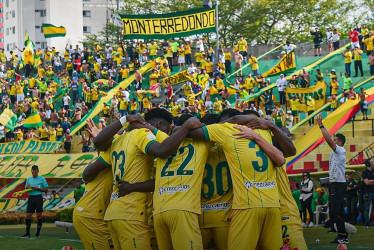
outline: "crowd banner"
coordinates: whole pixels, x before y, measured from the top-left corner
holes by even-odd
[[[167,87],[169,84],[174,85],[180,83],[185,82],[189,80],[190,80],[190,76],[188,70],[186,70],[188,69],[184,70],[168,77],[164,78],[162,83],[163,87]]]
[[[330,104],[332,103],[328,102],[326,104],[317,109],[311,114],[302,120],[298,123],[293,126],[290,130],[290,132],[293,132],[311,119],[321,112],[332,105]],[[361,86],[374,79],[374,76],[373,76],[361,82],[356,85],[354,85],[354,89],[358,90]],[[335,98],[338,100],[341,98],[342,94],[340,94]]]
[[[319,82],[318,84],[308,88],[288,88],[290,87],[285,88],[287,99],[291,100],[293,95],[295,95],[297,99],[302,98],[302,103],[299,107],[299,111],[306,112],[307,112],[307,106],[305,105],[307,101],[307,98],[310,96],[314,99],[315,103],[315,110],[319,108],[325,104],[326,96],[326,83],[324,82]]]
[[[215,32],[216,30],[216,13],[214,5],[212,9],[208,8],[195,9],[173,13],[163,14],[132,15],[121,15],[123,30],[123,35],[124,39],[167,39],[175,37],[182,37],[204,33]]]
[[[331,133],[329,134],[334,134],[350,120],[354,116],[360,111],[360,99],[354,100],[349,100],[343,104],[336,110],[328,115],[323,121],[324,127]],[[287,170],[294,170],[294,164],[300,160],[306,155],[312,151],[318,146],[324,142],[324,139],[320,130],[319,126],[313,126],[305,135],[295,142],[295,146],[297,151],[296,155],[286,159]],[[374,86],[366,91],[367,95],[366,100],[368,104],[374,103]]]
[[[95,152],[93,153],[67,154],[42,154],[38,155],[32,154],[10,155],[0,158],[0,178],[27,178],[31,176],[31,167],[34,165],[38,165],[40,170],[39,174],[47,178],[81,178],[81,175],[85,167],[97,159],[98,154]]]
[[[265,77],[277,75],[281,73],[289,72],[295,70],[296,68],[295,52],[293,50],[292,52],[284,56],[277,64],[267,71],[266,72],[261,74],[261,76],[265,78]]]
[[[16,141],[5,143],[0,143],[0,154],[10,154],[31,153],[39,154],[42,153],[52,153],[54,152],[61,146],[62,142],[58,141],[53,142],[49,141],[33,140],[24,140],[22,141]],[[0,160],[2,159],[0,156]]]
[[[335,51],[318,60],[311,64],[305,67],[306,72],[308,72],[314,68],[319,67],[319,65],[328,61],[336,56],[340,55],[342,51],[346,50],[346,48],[350,46],[350,43],[347,44]],[[272,83],[267,87],[255,92],[244,99],[246,101],[250,100],[254,98],[254,94],[259,95],[261,95],[266,91],[276,87],[276,83]],[[293,73],[294,74],[298,75],[302,74],[303,70],[301,69]],[[292,75],[290,75],[285,78],[287,79],[288,81],[292,79]],[[232,103],[231,105],[236,105]]]

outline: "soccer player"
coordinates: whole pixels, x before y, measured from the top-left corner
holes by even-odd
[[[43,219],[42,215],[43,209],[43,200],[42,195],[44,192],[48,192],[48,184],[46,180],[43,176],[38,176],[39,170],[38,165],[33,165],[31,168],[32,177],[27,178],[25,186],[26,189],[33,188],[29,192],[29,196],[26,213],[26,220],[25,218],[26,226],[26,232],[21,238],[31,238],[30,232],[31,222],[32,222],[31,218],[33,213],[36,212],[37,222],[37,227],[36,238],[40,237],[40,233],[42,226]]]
[[[233,197],[233,193],[231,176],[227,161],[223,151],[222,146],[217,142],[210,150],[207,161],[205,165],[205,169],[201,195],[202,196],[201,203],[202,212],[199,216],[199,224],[200,226],[204,249],[210,248],[214,246],[219,250],[223,250],[227,249],[227,244],[231,213],[231,205]],[[201,122],[207,125],[218,123],[220,120],[220,116],[216,114],[208,114],[201,119]],[[226,117],[228,112],[234,115],[241,112],[234,109],[227,109],[220,114]]]
[[[299,215],[299,210],[290,190],[290,186],[285,164],[280,168],[276,168],[277,173],[276,178],[280,201],[280,205],[281,223],[282,231],[283,245],[301,250],[307,249],[306,243],[304,238],[303,231]],[[253,128],[270,129],[274,135],[273,140],[273,145],[284,153],[286,158],[295,154],[295,152],[291,152],[290,149],[295,149],[291,141],[288,137],[291,133],[286,129],[282,128],[279,130],[271,121],[263,120],[260,122],[253,122],[248,125]],[[251,112],[248,114],[259,117],[259,115],[255,112]]]
[[[112,238],[115,249],[150,249],[150,236],[147,221],[147,193],[136,192],[123,196],[120,195],[119,182],[124,181],[130,183],[144,182],[150,179],[152,170],[153,160],[152,156],[162,158],[166,158],[176,151],[183,139],[191,129],[203,126],[198,119],[194,118],[189,119],[176,133],[166,139],[161,143],[157,142],[156,137],[151,131],[145,128],[131,130],[112,141],[106,138],[112,138],[117,131],[126,123],[127,117],[122,117],[121,119],[102,130],[94,140],[95,144],[100,151],[109,145],[110,157],[100,158],[105,165],[112,167],[115,184],[109,205],[105,214],[104,220],[108,221],[109,230]],[[153,112],[162,112],[161,109],[152,109]]]
[[[204,138],[208,141],[215,141],[222,145],[230,170],[232,177],[233,190],[234,194],[233,201],[233,213],[230,226],[228,240],[228,249],[273,249],[279,249],[282,245],[281,225],[279,197],[276,185],[276,175],[275,166],[279,167],[283,165],[285,160],[282,154],[271,145],[271,133],[267,130],[256,130],[256,133],[252,131],[250,140],[242,138],[238,129],[242,126],[237,126],[231,123],[209,125],[200,129],[196,129],[190,132],[190,136],[194,138]],[[273,158],[274,162],[268,158]]]
[[[74,207],[73,220],[74,226],[80,238],[85,249],[100,249],[107,250],[111,249],[112,244],[107,223],[103,220],[105,212],[109,203],[112,191],[113,175],[111,169],[105,166],[99,158],[95,162],[86,167],[83,173],[83,179],[86,184],[85,188],[85,192],[83,196]],[[88,130],[92,137],[95,137],[100,131],[95,125],[91,118],[87,122]],[[100,152],[100,155],[107,154],[109,152]]]

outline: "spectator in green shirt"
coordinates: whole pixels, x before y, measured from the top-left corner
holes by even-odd
[[[299,215],[301,219],[302,217],[302,207],[300,199],[301,192],[300,189],[300,184],[298,183],[296,183],[296,189],[292,191],[292,195],[296,202],[299,212]]]
[[[312,211],[315,212],[318,205],[326,205],[328,202],[328,195],[325,194],[322,188],[318,187],[320,188],[317,188],[315,193],[313,193],[312,207]]]
[[[75,203],[77,203],[82,197],[85,191],[85,188],[82,186],[80,181],[76,181],[75,186],[76,188],[74,190],[74,195]]]
[[[350,77],[348,73],[345,73],[345,76],[342,75],[342,72],[340,72],[341,77],[342,76],[344,84],[344,88],[343,86],[344,91],[348,91],[350,87],[351,87],[353,83],[351,78]]]

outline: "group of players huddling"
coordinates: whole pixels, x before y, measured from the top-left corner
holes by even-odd
[[[156,108],[148,111],[143,118],[129,114],[100,131],[90,119],[87,124],[89,133],[94,137],[94,144],[100,152],[100,157],[83,171],[83,179],[87,185],[84,197],[75,205],[73,223],[86,249],[181,249],[204,249],[208,248],[244,250],[258,249],[276,250],[288,245],[291,249],[307,249],[303,234],[297,206],[291,194],[285,166],[285,158],[296,154],[296,149],[286,133],[279,129],[270,121],[258,117],[255,111],[246,111],[242,113],[234,109],[227,109],[219,115],[209,113],[200,120],[187,114],[181,115],[175,125],[172,116],[166,109]]]

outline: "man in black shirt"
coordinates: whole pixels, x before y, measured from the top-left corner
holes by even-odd
[[[351,177],[351,173],[346,172],[346,176],[347,188],[345,199],[346,199],[346,205],[348,209],[348,218],[351,224],[356,224],[357,212],[357,206],[358,198],[357,191],[358,185],[356,181],[352,178]]]
[[[310,29],[310,33],[313,37],[314,35],[314,40],[313,38],[315,49],[315,56],[320,56],[322,55],[322,51],[321,47],[322,39],[323,35],[321,31],[320,32],[318,27],[315,27],[313,32],[313,28]]]
[[[370,202],[374,208],[374,173],[372,167],[373,169],[373,162],[371,159],[367,159],[365,162],[366,169],[363,171],[362,176],[363,181],[364,179],[365,187],[364,193],[365,211],[365,222],[364,229],[368,228],[370,220],[369,209],[370,211]]]

